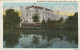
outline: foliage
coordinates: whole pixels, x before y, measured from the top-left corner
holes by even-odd
[[[63,18],[62,17],[58,20],[52,20],[48,19],[46,23],[44,19],[41,24],[43,28],[52,29],[57,29],[61,28],[61,27],[63,23],[61,22],[63,22]]]
[[[32,35],[30,34],[35,35],[40,35],[40,37],[36,36],[33,36],[32,39],[32,43],[30,44],[34,44],[32,46],[35,45],[37,45],[40,41],[40,40],[42,36],[42,41],[47,40],[49,42],[53,39],[57,38],[56,37],[60,39],[59,40],[62,40],[60,41],[64,40],[63,37],[67,37],[66,38],[65,40],[69,42],[70,44],[70,42],[73,43],[73,40],[75,44],[78,44],[78,31],[73,31],[59,30],[36,30],[38,31],[34,30],[28,30],[20,31],[22,30],[16,31],[17,30],[11,31],[6,30],[4,34],[3,33],[4,39],[5,42],[6,40],[5,46],[10,47],[8,48],[16,46],[19,42],[19,38],[23,37],[19,34],[21,34],[25,35],[25,37],[28,35]],[[22,44],[24,45],[26,43]],[[42,44],[43,45],[45,46],[46,45]],[[22,42],[21,40],[20,42]],[[46,37],[47,37],[47,38],[46,39]],[[29,39],[30,39],[30,38],[29,37]],[[26,40],[25,39],[25,41],[26,41]],[[55,40],[55,42],[56,42],[56,41]],[[50,44],[51,44],[51,43],[50,42]],[[26,46],[27,48],[27,45]],[[23,47],[24,47],[25,46],[23,46]],[[42,47],[43,47],[43,46],[42,45]],[[58,39],[57,39],[57,40],[58,40]],[[30,47],[31,47],[31,46],[30,46]]]
[[[63,22],[63,18],[62,17],[56,22],[61,23]]]
[[[76,12],[73,16],[69,16],[65,23],[65,29],[68,30],[78,30],[78,13]]]
[[[43,20],[41,23],[42,28],[46,28],[46,23],[44,19]]]
[[[3,15],[3,23],[4,29],[14,29],[20,22],[20,20],[19,13],[14,11],[14,9],[7,9],[6,11],[6,15]]]
[[[33,44],[38,44],[39,41],[38,38],[39,37],[33,36],[33,42],[32,40]]]
[[[64,23],[63,24],[63,20],[64,20],[61,16],[60,19],[56,21],[56,24],[57,28],[62,28]]]
[[[53,24],[54,24],[52,20],[48,19],[47,22],[46,26],[47,24],[47,29],[49,29],[53,28]]]
[[[33,16],[32,17],[34,22],[39,22],[39,18],[38,20],[39,16],[36,14]]]
[[[15,46],[19,41],[17,40],[22,36],[19,34],[20,32],[8,30],[4,30],[3,39],[3,40],[7,42],[5,43],[6,45],[6,46],[10,47],[10,48]]]

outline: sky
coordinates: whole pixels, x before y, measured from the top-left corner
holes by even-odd
[[[78,11],[78,3],[76,2],[44,2],[40,3],[36,3],[36,5],[43,7],[50,8],[51,7],[54,12],[57,10],[61,13],[63,14],[67,13],[65,14],[69,13],[67,14],[73,13]],[[3,9],[6,9],[10,7],[11,6],[15,8],[16,9],[20,9],[20,6],[30,6],[34,4],[35,3],[4,3],[3,5]]]

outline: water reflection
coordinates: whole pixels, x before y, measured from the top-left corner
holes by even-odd
[[[34,36],[33,37],[33,42],[32,40],[33,44],[38,44],[38,37]]]
[[[17,40],[20,38],[20,34],[18,32],[14,32],[11,31],[7,32],[3,32],[5,33],[3,38],[5,42],[5,46],[9,47],[13,47],[17,44],[18,44],[19,41]]]
[[[43,31],[38,32],[40,31],[31,30],[33,31],[29,30],[31,31],[12,31],[14,32],[10,31],[5,31],[4,34],[4,38],[3,47],[6,48],[77,48],[78,46],[78,36],[77,31],[73,32],[74,31],[63,31],[65,32],[59,31],[59,32],[51,30],[45,31],[47,30]]]

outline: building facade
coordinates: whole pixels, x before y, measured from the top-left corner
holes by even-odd
[[[21,12],[21,16],[22,22],[32,23],[36,23],[34,22],[32,17],[36,14],[39,16],[38,19],[40,24],[43,20],[43,18],[46,22],[48,19],[53,20],[58,20],[58,19],[60,15],[58,15],[54,14],[53,10],[51,8],[47,8],[35,5],[31,5],[33,6],[27,6],[29,7],[23,6],[20,7]]]

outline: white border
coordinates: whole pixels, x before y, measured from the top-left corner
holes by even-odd
[[[80,2],[79,4],[80,1],[78,0],[44,0],[45,1],[77,1],[78,3],[78,49],[76,48],[3,48],[3,3],[6,2],[10,2],[11,3],[16,2],[20,3],[21,1],[21,3],[32,2],[37,2],[37,0],[3,0],[4,1],[0,1],[0,50],[45,50],[43,49],[48,50],[79,50],[80,48],[79,49],[80,45],[79,41],[80,43],[79,37],[80,39],[79,35],[79,31],[80,27],[79,28],[80,22],[79,18],[80,19],[79,15],[80,17],[79,13],[80,15]],[[40,0],[38,0],[39,2]],[[44,1],[42,0],[41,0],[42,1]]]

